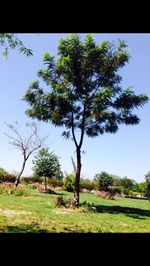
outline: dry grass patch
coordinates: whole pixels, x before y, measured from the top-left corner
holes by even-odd
[[[0,209],[0,214],[5,215],[3,216],[11,217],[16,215],[20,215],[23,214],[28,215],[32,214],[32,212],[26,211],[12,210],[6,210]]]

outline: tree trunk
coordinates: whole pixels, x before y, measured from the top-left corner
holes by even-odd
[[[15,186],[16,188],[18,186],[20,179],[21,176],[24,170],[26,162],[26,160],[24,160],[21,171],[20,172],[18,176],[16,177]]]
[[[45,176],[45,190],[47,193],[47,178]]]
[[[77,167],[75,179],[75,189],[74,196],[76,200],[77,208],[79,208],[79,202],[80,204],[79,199],[80,185],[80,181],[81,165],[81,154],[80,147],[77,147],[76,154],[77,152]]]

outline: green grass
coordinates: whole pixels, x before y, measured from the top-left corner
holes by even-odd
[[[0,232],[94,232],[150,232],[150,202],[147,200],[121,198],[116,200],[108,200],[102,199],[94,195],[87,193],[81,193],[80,195],[81,207],[83,200],[94,204],[97,208],[97,212],[91,212],[85,211],[82,207],[79,209],[67,209],[63,207],[54,207],[53,199],[57,196],[47,194],[39,193],[32,189],[30,196],[0,195]],[[63,194],[64,199],[73,198],[73,193],[69,193],[64,191],[60,191],[59,194]]]

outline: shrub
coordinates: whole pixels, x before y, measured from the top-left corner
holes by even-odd
[[[0,167],[0,177],[3,176],[7,175],[8,174],[4,169]]]
[[[97,210],[96,206],[92,203],[85,201],[81,203],[81,206],[82,210],[90,212],[96,212]]]
[[[138,197],[142,197],[142,194],[138,192],[130,191],[129,192],[129,196]]]
[[[108,191],[108,187],[113,185],[113,177],[109,174],[104,171],[99,174],[96,174],[94,178],[96,180],[97,180],[99,186],[99,190],[106,191]]]
[[[80,181],[80,188],[83,189],[91,190],[94,189],[94,185],[92,181],[88,179],[85,179],[81,178]]]
[[[3,174],[1,171],[0,178],[0,183],[7,182],[9,182],[14,183],[16,179],[16,177],[17,176],[11,175],[8,173]]]
[[[147,186],[146,182],[143,182],[139,183],[139,192],[143,194],[141,195],[145,195]]]
[[[95,190],[98,190],[99,188],[99,184],[97,180],[93,180],[91,181],[93,188],[91,189]]]
[[[57,206],[64,206],[63,196],[58,196],[56,197],[55,197],[53,201],[56,207]]]
[[[73,198],[69,199],[65,202],[65,207],[68,208],[75,208],[77,206],[77,202],[75,198],[71,199]]]
[[[22,177],[20,181],[22,182],[20,183],[28,184],[37,183],[42,184],[43,180],[43,178],[39,177]]]
[[[28,183],[28,188],[33,189],[41,188],[42,185],[36,182],[35,183],[29,184]]]
[[[123,193],[127,195],[129,194],[129,191],[133,190],[133,189],[135,186],[135,181],[126,177],[125,177],[121,179],[120,179],[119,183],[120,181],[120,186],[124,187],[123,188]]]
[[[115,200],[116,198],[114,194],[113,196],[110,192],[106,191],[108,192],[104,191],[100,191],[96,193],[96,195],[104,199]]]
[[[64,180],[64,185],[63,186],[64,190],[68,191],[69,192],[73,192],[74,190],[74,186],[75,178],[73,174],[69,174],[68,176],[67,174]]]
[[[37,188],[37,192],[51,194],[56,194],[56,192],[50,189],[44,190],[46,189],[42,187],[38,187],[40,188]]]
[[[0,194],[7,195],[22,196],[28,196],[30,195],[30,191],[29,190],[22,187],[17,187],[16,189],[12,183],[4,183],[0,185]]]
[[[48,178],[47,183],[55,188],[56,186],[61,187],[63,186],[63,181],[59,179],[55,178]]]
[[[110,194],[115,195],[116,194],[120,194],[118,195],[122,194],[123,190],[123,187],[119,186],[110,186],[108,187]]]
[[[30,195],[30,191],[28,189],[18,188],[14,188],[12,192],[13,195],[16,196],[29,196]]]

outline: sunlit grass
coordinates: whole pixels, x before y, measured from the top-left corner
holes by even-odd
[[[92,203],[97,207],[96,212],[91,212],[85,211],[82,207],[79,209],[67,209],[64,207],[55,207],[53,201],[56,196],[47,194],[39,193],[34,190],[31,190],[30,196],[19,196],[17,197],[13,195],[8,196],[4,195],[0,195],[0,232],[86,232],[150,232],[150,202],[147,200],[142,200],[122,198],[115,200],[108,200],[102,199],[94,195],[87,193],[81,193],[81,206],[83,201],[86,201]],[[73,198],[73,193],[70,193],[63,191],[57,192],[58,193],[63,194],[64,199]]]

